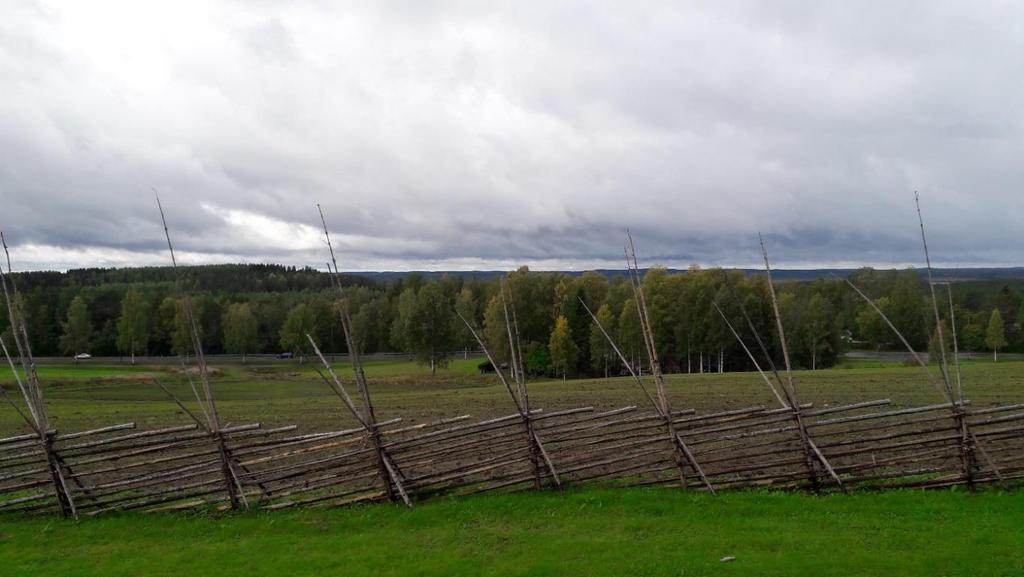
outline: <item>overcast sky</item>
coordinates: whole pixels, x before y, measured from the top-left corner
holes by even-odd
[[[44,2],[1,0],[0,13],[0,220],[19,270],[167,263],[153,190],[160,191],[182,262],[265,262],[325,266],[316,203],[324,206],[344,270],[509,268],[520,264],[549,269],[620,267],[625,227],[633,229],[643,264],[751,265],[758,259],[757,231],[763,232],[778,266],[905,264],[922,260],[912,191],[920,190],[934,260],[947,265],[1024,265],[1024,4],[1017,2],[549,2],[190,2]]]

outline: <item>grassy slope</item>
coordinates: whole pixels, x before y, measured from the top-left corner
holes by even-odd
[[[876,494],[813,496],[800,494],[732,493],[716,497],[659,489],[482,496],[425,503],[411,512],[394,505],[340,510],[312,510],[217,517],[129,514],[78,522],[44,519],[26,520],[0,516],[0,567],[5,575],[119,576],[214,575],[221,577],[260,575],[575,575],[760,575],[906,575],[1018,575],[1024,572],[1024,494],[901,491]],[[726,555],[737,557],[732,563],[718,561]]]

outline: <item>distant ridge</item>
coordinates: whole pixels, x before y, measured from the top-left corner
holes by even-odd
[[[359,276],[379,282],[387,282],[417,275],[429,280],[437,279],[445,275],[465,278],[488,279],[505,275],[509,271],[493,270],[476,270],[472,271],[369,271],[348,273],[354,276]],[[935,278],[943,280],[973,281],[1003,279],[1024,279],[1024,267],[987,267],[985,268],[934,268],[933,273]],[[809,281],[835,276],[844,277],[860,269],[848,268],[824,268],[822,269],[772,269],[773,277],[778,280]],[[624,275],[626,271],[618,269],[594,269],[594,271],[609,277]],[[734,269],[730,268],[726,270],[740,270],[747,274],[762,274],[764,269]],[[538,271],[542,272],[553,272],[576,276],[582,275],[584,271]],[[686,272],[686,269],[676,269],[668,268],[669,273]],[[883,268],[874,268],[879,271],[907,269]],[[920,268],[919,273],[925,274],[924,268]],[[647,268],[640,271],[645,273]]]
[[[272,292],[286,290],[319,290],[331,286],[327,274],[314,268],[252,263],[187,266],[179,269],[193,288],[198,290],[248,292]],[[107,284],[156,283],[172,283],[175,277],[170,267],[125,267],[121,268],[93,268],[73,269],[65,272],[51,271],[30,271],[15,273],[21,288],[75,286],[98,286]],[[428,280],[437,279],[445,275],[469,279],[487,280],[497,278],[509,272],[501,270],[471,270],[467,271],[363,271],[343,272],[344,283],[367,286],[384,285],[416,275]],[[984,282],[1011,281],[1024,284],[1024,267],[952,268],[933,269],[936,280]],[[823,268],[819,269],[772,269],[775,280],[786,282],[805,282],[834,276],[844,277],[860,269],[846,268]],[[619,269],[593,269],[598,273],[610,278],[624,275],[626,271]],[[587,271],[536,271],[541,272],[579,276]],[[747,275],[764,273],[762,269],[744,268],[738,269]],[[908,269],[874,268],[879,272],[889,272]],[[687,269],[666,269],[673,273],[685,273]],[[925,275],[924,269],[917,268],[918,274]],[[641,269],[642,274],[650,269]]]

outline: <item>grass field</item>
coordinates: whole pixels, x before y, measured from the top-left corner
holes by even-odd
[[[220,515],[124,514],[80,521],[0,515],[0,575],[120,576],[199,575],[593,575],[1024,575],[1024,492],[902,491],[821,496],[757,492],[734,492],[713,496],[662,489],[593,489],[427,501],[411,511],[390,504],[341,510],[310,510]],[[42,367],[49,409],[59,429],[67,431],[132,420],[146,426],[190,421],[149,379],[161,378],[183,399],[191,395],[183,375],[172,365],[127,366],[85,364]],[[234,424],[259,420],[269,425],[296,423],[309,431],[352,426],[352,422],[310,364],[219,365],[213,382],[223,419]],[[477,359],[458,360],[431,379],[427,369],[402,361],[379,361],[366,366],[381,420],[400,415],[409,423],[466,413],[482,418],[512,412],[510,401],[495,377],[476,374]],[[887,397],[899,405],[936,403],[939,397],[920,369],[870,361],[848,363],[842,368],[796,374],[802,399],[821,405]],[[731,373],[720,375],[670,375],[668,381],[674,405],[701,411],[771,403],[772,397],[757,374]],[[615,378],[531,382],[531,403],[549,410],[583,405],[610,408],[643,402],[632,380]],[[964,388],[976,405],[1024,402],[1024,362],[973,362],[964,366]],[[7,435],[26,431],[9,408],[0,410],[0,432]],[[337,366],[340,375],[347,379],[346,366]]]
[[[192,395],[178,368],[172,364],[131,367],[127,365],[83,365],[42,366],[41,373],[50,412],[57,427],[65,431],[134,420],[142,427],[190,421],[149,379],[158,376],[184,401]],[[352,426],[352,422],[335,396],[315,372],[313,363],[280,363],[218,366],[213,384],[224,421],[236,423],[260,421],[267,425],[296,424],[303,428],[322,430]],[[512,413],[512,404],[494,375],[478,375],[475,368],[480,359],[458,359],[432,379],[427,368],[405,361],[370,362],[366,368],[380,419],[402,417],[408,424],[467,413],[480,418]],[[802,400],[821,405],[889,397],[897,405],[938,403],[939,396],[920,368],[870,362],[846,362],[846,368],[798,372],[795,377]],[[773,403],[773,398],[756,372],[695,375],[668,375],[668,384],[674,407],[690,407],[703,411]],[[531,381],[531,404],[548,410],[587,405],[607,409],[646,402],[631,378]],[[1024,402],[1024,361],[994,363],[975,361],[964,365],[964,394],[978,406],[998,403]],[[12,410],[0,407],[0,435],[25,431]],[[342,379],[349,380],[348,366],[338,364],[337,370]]]
[[[54,519],[25,520],[0,517],[0,573],[13,576],[129,576],[214,575],[220,577],[265,575],[424,576],[498,575],[647,576],[725,575],[730,576],[954,576],[1021,575],[1024,569],[1024,493],[908,492],[818,496],[745,491],[715,496],[662,489],[590,490],[575,492],[484,496],[428,502],[411,511],[388,505],[336,510],[314,510],[220,516],[191,516],[126,514],[77,522]]]

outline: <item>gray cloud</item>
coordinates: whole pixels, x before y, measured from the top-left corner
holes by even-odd
[[[270,261],[319,266],[324,259],[314,204],[323,203],[349,269],[504,267],[522,263],[561,268],[619,265],[625,226],[633,228],[645,260],[667,264],[752,264],[757,258],[756,232],[763,231],[780,265],[919,262],[912,191],[921,190],[936,259],[947,264],[1021,264],[1024,170],[1023,8],[1013,3],[872,2],[548,3],[375,2],[339,6],[308,2],[57,3],[12,1],[0,7],[0,217],[22,269],[165,262],[152,188],[160,190],[185,261]]]

